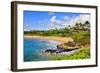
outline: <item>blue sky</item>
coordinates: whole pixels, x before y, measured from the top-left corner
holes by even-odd
[[[63,28],[69,26],[67,25],[71,25],[75,24],[76,21],[82,21],[84,19],[84,14],[86,17],[87,15],[89,16],[85,18],[85,19],[90,20],[86,18],[89,18],[90,14],[86,13],[88,14],[85,13],[86,14],[82,13],[73,13],[69,12],[71,13],[65,12],[67,13],[63,12],[50,12],[36,11],[24,11],[24,16],[23,14],[24,18],[23,16],[24,20],[24,31],[37,30],[46,30],[56,28]],[[83,19],[81,19],[82,17]]]

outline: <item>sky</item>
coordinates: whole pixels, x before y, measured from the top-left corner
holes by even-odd
[[[24,31],[39,30],[47,30],[57,28],[59,29],[60,28],[68,27],[70,24],[70,26],[74,26],[75,24],[75,23],[79,22],[84,23],[86,21],[90,21],[90,14],[88,13],[79,13],[65,12],[51,12],[37,11],[24,11],[23,20],[24,18]]]

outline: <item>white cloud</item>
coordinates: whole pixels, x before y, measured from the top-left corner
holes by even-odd
[[[65,27],[66,26],[68,26],[70,24],[71,18],[67,16],[64,16],[62,22],[62,24],[61,25]]]
[[[80,20],[81,18],[80,22],[84,23],[86,21],[90,21],[90,15],[80,15]]]
[[[70,18],[68,16],[64,16],[64,20],[69,20]]]
[[[68,23],[69,25],[69,19],[71,19],[67,16],[64,16],[62,20],[58,19],[57,18],[56,16],[52,16],[50,20],[50,24],[51,26],[49,27],[56,28],[61,28],[67,26]]]
[[[28,24],[24,25],[24,31],[30,31],[30,26],[31,25]]]
[[[90,15],[82,14],[79,16],[74,16],[71,18],[67,17],[69,16],[64,16],[62,20],[58,20],[56,16],[52,16],[52,18],[50,20],[50,28],[61,28],[66,27],[70,25],[71,26],[73,26],[77,23],[81,23],[79,22],[84,23],[85,21],[89,21],[90,23]]]
[[[54,15],[56,13],[52,12],[48,12],[50,16],[51,15]]]
[[[89,21],[90,23],[90,15],[79,15],[81,16],[74,17],[71,19],[70,24],[72,26],[76,24],[76,23],[80,23],[81,21],[82,25],[85,21]]]
[[[53,17],[49,20],[52,22],[55,22],[56,18],[56,16],[51,16]]]
[[[56,23],[60,25],[62,22],[61,20],[56,20]]]
[[[57,19],[57,17],[56,16],[52,16],[52,18],[50,20],[51,25],[61,25],[62,21]]]

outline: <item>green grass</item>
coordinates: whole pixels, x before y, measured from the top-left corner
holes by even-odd
[[[81,51],[70,55],[59,55],[61,56],[56,55],[51,57],[52,60],[71,60],[84,59],[89,59],[90,57],[90,50],[88,49],[82,49]]]

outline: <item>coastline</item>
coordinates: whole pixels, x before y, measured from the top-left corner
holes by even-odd
[[[52,36],[41,36],[29,35],[24,35],[24,38],[33,39],[31,38],[36,38],[43,39],[56,41],[64,43],[69,41],[73,41],[73,39],[69,37],[64,37]]]

